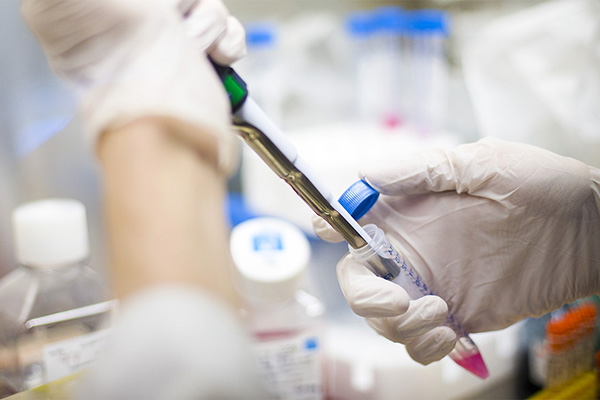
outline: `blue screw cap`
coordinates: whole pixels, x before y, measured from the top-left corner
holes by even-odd
[[[364,180],[359,180],[350,186],[340,197],[339,202],[350,214],[354,219],[358,220],[368,212],[376,202],[379,196],[378,192],[370,186]]]

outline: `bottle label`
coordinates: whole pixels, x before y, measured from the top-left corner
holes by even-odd
[[[46,381],[53,381],[62,378],[80,371],[86,367],[97,358],[103,344],[110,333],[112,329],[105,329],[46,345],[43,348],[43,356],[46,372]]]
[[[263,332],[258,335],[255,344],[255,359],[266,384],[271,399],[308,400],[323,398],[321,338],[317,329],[310,330],[283,332]]]

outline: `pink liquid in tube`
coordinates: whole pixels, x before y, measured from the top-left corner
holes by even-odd
[[[449,355],[456,363],[475,375],[483,379],[489,378],[489,373],[484,361],[475,344],[468,336],[460,336],[453,351]]]

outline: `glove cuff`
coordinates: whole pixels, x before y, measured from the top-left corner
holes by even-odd
[[[231,173],[237,164],[237,143],[229,129],[228,103],[221,88],[206,88],[206,92],[213,94],[212,99],[207,101],[204,91],[195,91],[183,86],[166,88],[147,84],[141,83],[120,83],[95,88],[86,93],[82,102],[82,112],[84,117],[87,142],[94,148],[103,132],[120,128],[136,120],[146,117],[164,117],[174,119],[198,128],[190,135],[183,133],[184,139],[197,148],[200,153],[213,152],[217,154],[207,154],[209,159],[215,160],[216,167],[223,173],[227,175]],[[201,135],[212,135],[217,141],[217,148],[207,145],[207,139]]]

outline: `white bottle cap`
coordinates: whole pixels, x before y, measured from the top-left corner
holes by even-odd
[[[84,260],[89,256],[89,245],[85,206],[80,201],[69,199],[48,199],[22,204],[14,210],[12,214],[13,231],[16,257],[21,264],[34,267],[61,267]]]
[[[291,298],[297,289],[301,286],[305,271],[310,258],[310,245],[305,235],[300,229],[288,222],[274,218],[256,218],[244,222],[236,226],[232,231],[230,241],[230,247],[237,274],[236,285],[241,295],[248,300],[256,302],[271,303],[283,302]]]

